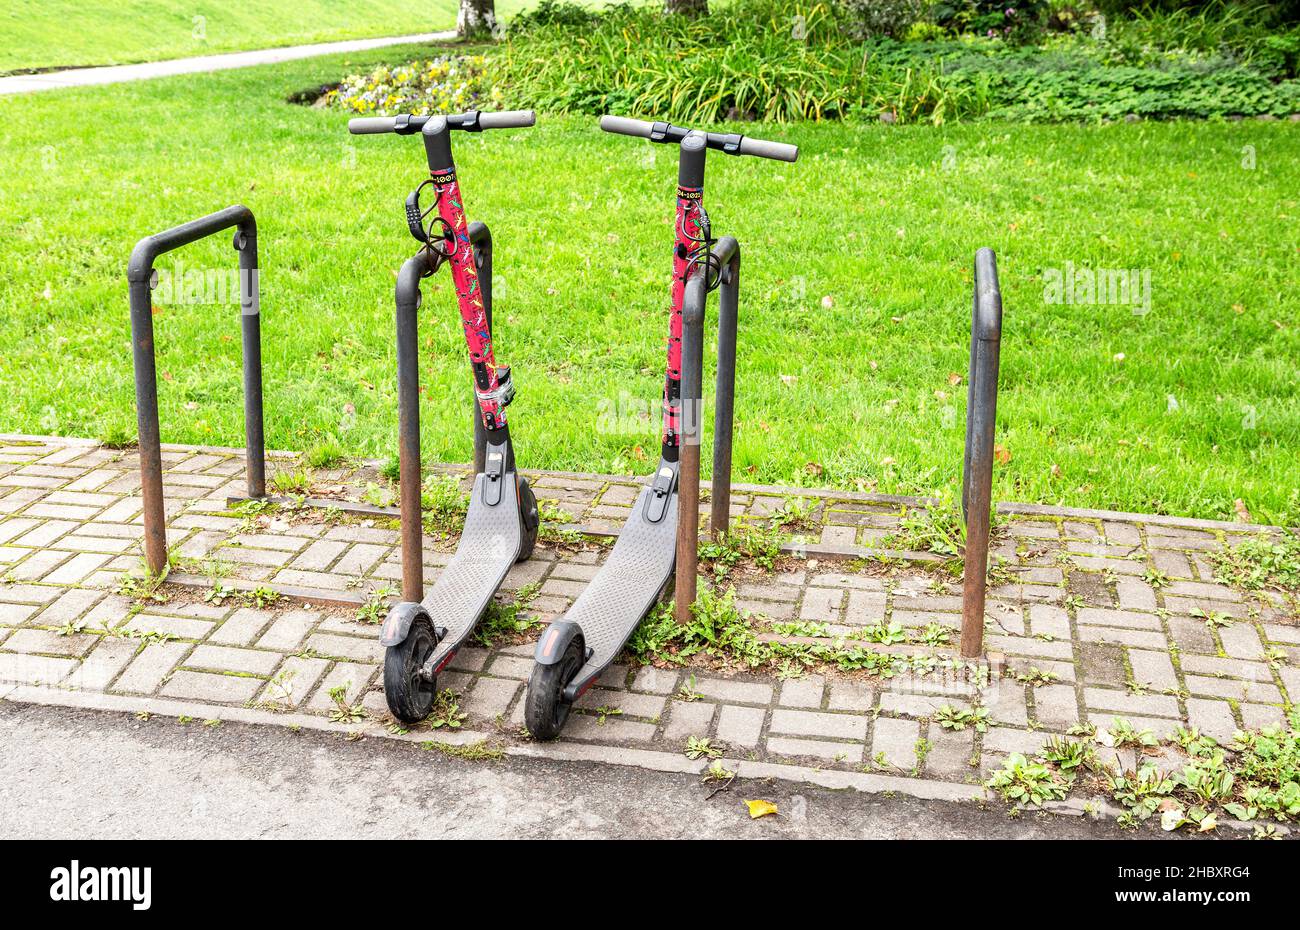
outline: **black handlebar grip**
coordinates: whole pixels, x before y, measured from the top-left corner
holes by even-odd
[[[479,114],[478,121],[480,129],[519,128],[532,127],[536,122],[535,110],[520,110],[515,111],[483,112]]]
[[[653,123],[634,119],[610,115],[602,115],[599,124],[601,129],[607,132],[643,138],[650,138],[652,134]]]
[[[798,147],[790,144],[743,137],[738,149],[740,154],[767,158],[789,162],[795,162],[798,155]]]
[[[395,119],[391,117],[365,117],[349,119],[348,127],[350,134],[374,134],[392,132],[395,128]]]

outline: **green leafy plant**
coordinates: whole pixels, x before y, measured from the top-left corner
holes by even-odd
[[[1043,763],[1030,761],[1021,753],[1011,753],[1002,768],[993,773],[985,785],[997,792],[1004,800],[1021,806],[1040,805],[1047,801],[1063,799],[1069,788],[1058,774]]]
[[[686,747],[684,751],[688,759],[694,760],[702,758],[715,759],[721,757],[725,751],[725,746],[714,742],[709,738],[701,738],[692,736],[688,738]]]
[[[355,618],[358,622],[373,624],[379,624],[383,622],[386,613],[388,599],[398,593],[395,587],[385,584],[372,589],[367,597],[366,601],[358,608]]]
[[[987,708],[957,708],[950,705],[944,705],[936,711],[934,719],[944,729],[956,731],[963,731],[969,726],[982,733],[987,731],[989,712]]]

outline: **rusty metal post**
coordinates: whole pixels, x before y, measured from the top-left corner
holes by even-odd
[[[702,268],[688,280],[683,304],[682,319],[681,417],[681,442],[679,448],[678,528],[675,579],[675,620],[683,624],[689,622],[697,591],[699,524],[700,449],[701,439],[703,327],[706,292],[706,276]]]
[[[717,344],[717,364],[715,398],[715,415],[710,519],[710,533],[715,539],[727,533],[730,522],[730,508],[734,409],[740,263],[739,245],[733,237],[722,237],[712,250],[721,271]]]
[[[972,329],[971,369],[969,374],[967,424],[962,490],[963,512],[966,523],[966,541],[964,552],[961,655],[969,659],[980,657],[983,647],[984,618],[991,523],[992,477],[1002,318],[1002,307],[994,252],[984,247],[976,253]]]
[[[129,259],[127,273],[131,323],[143,508],[145,561],[151,575],[162,575],[167,567],[166,519],[162,479],[161,447],[152,307],[152,291],[157,282],[153,264],[159,256],[220,231],[236,226],[234,246],[239,253],[244,364],[245,418],[249,494],[253,497],[265,496],[259,297],[257,286],[256,222],[250,209],[241,205],[234,205],[137,241]]]
[[[406,261],[399,272],[395,294],[399,409],[400,512],[402,556],[402,601],[417,603],[423,600],[423,585],[420,428],[418,358],[418,311],[421,301],[419,283],[428,263],[422,253]]]

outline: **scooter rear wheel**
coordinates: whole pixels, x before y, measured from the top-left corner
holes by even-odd
[[[405,723],[414,723],[424,719],[431,712],[437,693],[436,680],[426,680],[421,674],[421,669],[436,647],[439,639],[428,616],[420,616],[413,621],[406,637],[402,642],[386,649],[384,663],[384,690],[387,704],[394,717]]]
[[[564,700],[562,692],[583,664],[584,658],[577,640],[571,642],[558,663],[550,665],[535,665],[529,680],[525,701],[525,725],[533,738],[544,741],[553,740],[558,736],[568,716],[572,705]]]
[[[540,516],[536,497],[526,479],[519,478],[519,509],[522,526],[522,537],[520,550],[515,562],[525,562],[531,555],[536,543],[539,533],[540,523]]]

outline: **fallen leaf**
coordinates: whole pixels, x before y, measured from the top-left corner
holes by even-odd
[[[1012,459],[1012,454],[1006,447],[1001,444],[995,444],[994,455],[994,459],[1000,464],[1008,464]]]
[[[778,809],[777,805],[770,801],[758,799],[759,800],[745,800],[751,819],[757,819],[769,815],[778,814]]]
[[[1126,358],[1125,354],[1121,352],[1122,353],[1116,353],[1113,357],[1114,361],[1119,362],[1123,362]]]
[[[1062,473],[1060,468],[1058,464],[1053,463],[1051,467],[1051,473],[1053,477],[1060,477]]]
[[[1243,305],[1238,303],[1232,305],[1232,310],[1239,315],[1244,313],[1245,309]]]
[[[947,400],[948,396],[947,392],[940,390],[936,389],[934,393],[937,400],[943,402]]]
[[[895,459],[892,457],[885,457],[881,460],[881,464],[886,466],[895,464]]]
[[[951,372],[947,378],[949,385],[955,387],[962,381],[962,377],[959,373]]]
[[[1239,498],[1234,501],[1234,508],[1240,522],[1247,523],[1253,523],[1252,517],[1243,500]]]
[[[823,308],[828,310],[833,308],[834,302],[832,295],[826,295],[821,298],[821,305]]]
[[[797,380],[797,376],[783,374],[779,376],[782,383],[788,386],[793,385]]]
[[[805,466],[805,470],[808,474],[819,477],[823,474],[824,470],[822,465],[814,461],[810,461]]]

